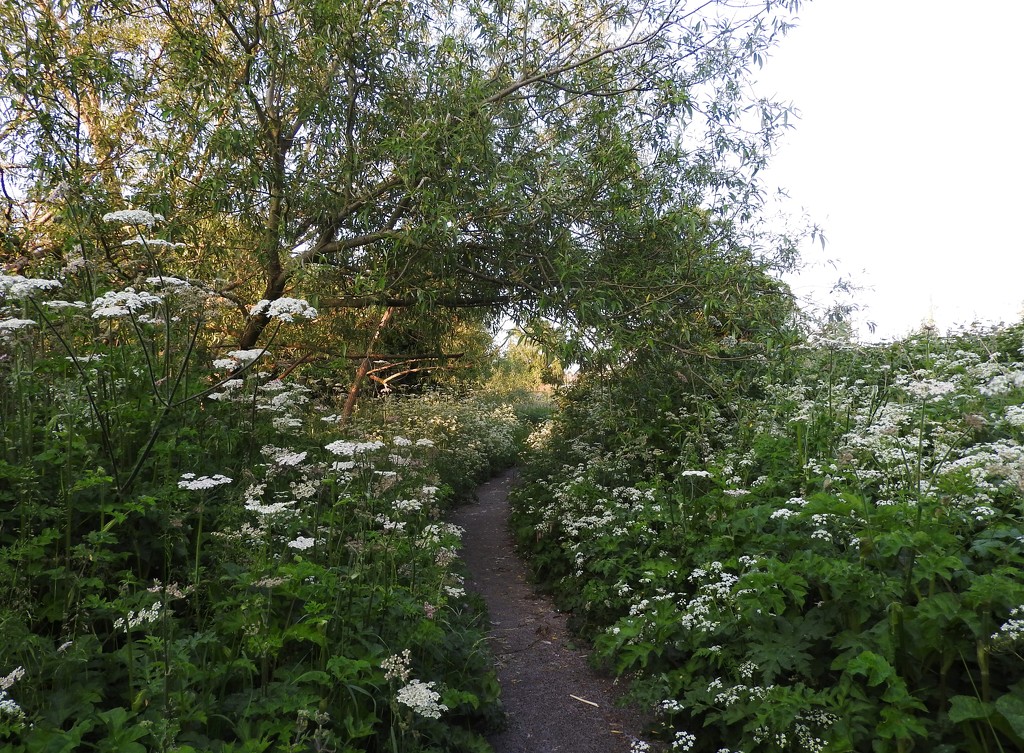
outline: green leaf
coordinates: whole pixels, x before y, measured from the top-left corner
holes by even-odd
[[[998,698],[995,702],[995,708],[1004,718],[1018,737],[1024,740],[1024,699],[1019,692],[1010,692]]]
[[[885,658],[871,651],[863,651],[847,665],[846,671],[852,674],[865,675],[868,679],[868,684],[874,686],[890,680],[898,675],[892,666]]]
[[[948,715],[951,722],[957,723],[977,719],[986,719],[991,715],[993,708],[992,704],[983,702],[975,696],[958,695],[952,698]]]

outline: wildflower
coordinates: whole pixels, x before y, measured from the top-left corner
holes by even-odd
[[[672,746],[672,751],[690,751],[696,743],[696,736],[686,731],[677,731]]]
[[[272,424],[275,429],[283,433],[303,428],[303,424],[302,420],[293,416],[279,416],[272,419]]]
[[[51,301],[44,301],[42,305],[49,308],[59,310],[71,308],[78,309],[84,309],[88,305],[83,301],[49,300]]]
[[[157,238],[146,238],[140,235],[135,237],[121,242],[121,247],[140,246],[151,248],[178,249],[187,247],[185,243],[177,243]]]
[[[316,319],[318,311],[306,301],[301,299],[282,297],[271,302],[265,299],[261,300],[254,305],[250,311],[250,316],[265,316],[269,318],[287,322],[293,322],[297,316],[308,320]]]
[[[258,348],[253,349],[242,349],[230,351],[226,354],[231,358],[241,362],[244,366],[254,361],[262,355],[270,355],[265,350]]]
[[[131,225],[151,227],[155,222],[165,220],[162,215],[152,213],[142,210],[120,210],[105,214],[102,218],[104,222],[113,222],[120,223],[124,225]]]
[[[712,474],[705,470],[683,470],[679,475],[684,478],[691,477],[707,478],[711,478]]]
[[[440,718],[441,713],[449,709],[446,705],[439,703],[440,694],[435,691],[433,682],[424,683],[417,679],[413,679],[396,693],[396,700],[400,703],[409,707],[416,713],[423,717],[436,719]]]
[[[247,500],[244,505],[245,509],[256,514],[262,518],[269,518],[287,514],[294,515],[296,512],[295,508],[296,500],[277,502],[265,505],[255,500]]]
[[[23,667],[18,667],[6,676],[0,679],[0,691],[5,691],[11,688],[14,683],[23,678],[25,674],[25,671]]]
[[[378,450],[384,447],[384,443],[379,441],[361,442],[338,440],[325,446],[325,448],[333,454],[344,457],[353,457],[357,455]]]
[[[198,477],[193,473],[184,473],[178,483],[178,487],[182,489],[193,490],[203,490],[213,488],[220,485],[232,483],[234,479],[218,474],[211,476],[204,476]]]
[[[405,649],[399,654],[393,655],[381,662],[381,668],[384,669],[384,679],[387,680],[397,679],[404,683],[407,682],[410,674],[409,666],[411,661],[411,653],[409,649]]]
[[[998,631],[991,636],[992,641],[1001,644],[1005,644],[1014,643],[1024,637],[1024,605],[1011,609],[1010,618],[1000,627]]]
[[[123,629],[128,632],[143,625],[152,623],[158,619],[162,606],[162,602],[156,601],[151,607],[141,610],[137,613],[133,611],[128,612],[127,618],[119,618],[114,623],[114,629]]]
[[[189,586],[183,589],[176,582],[163,585],[160,580],[154,578],[153,585],[147,588],[147,591],[151,593],[159,593],[163,594],[170,599],[178,599],[185,598],[194,588],[194,586]]]
[[[35,293],[55,289],[61,287],[61,283],[56,280],[27,278],[20,275],[0,275],[0,297],[17,299],[21,300],[33,297]]]
[[[122,291],[110,291],[92,301],[91,305],[93,310],[92,318],[120,318],[149,307],[161,304],[163,300],[158,296],[145,292],[136,292],[133,287],[129,287]]]
[[[0,336],[3,336],[12,332],[31,326],[36,326],[35,320],[13,318],[11,319],[0,320]]]
[[[259,588],[273,588],[286,582],[287,582],[287,578],[281,577],[265,577],[253,583],[253,586]]]
[[[288,542],[288,547],[301,551],[303,551],[313,547],[316,542],[314,538],[300,536],[292,541]]]

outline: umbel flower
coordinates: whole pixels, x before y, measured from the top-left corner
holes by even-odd
[[[107,222],[119,223],[123,225],[130,225],[151,227],[157,221],[161,221],[165,218],[160,214],[155,214],[142,210],[120,210],[105,214],[102,219]]]
[[[61,288],[61,283],[56,280],[29,278],[19,275],[0,275],[0,299],[8,298],[21,300],[33,297],[36,293]]]
[[[118,318],[128,316],[132,313],[143,309],[161,304],[163,300],[158,296],[145,292],[136,292],[133,287],[128,287],[121,291],[110,291],[92,301],[92,318]]]
[[[263,315],[271,319],[278,319],[285,322],[294,322],[296,317],[312,320],[316,318],[318,314],[317,310],[306,301],[301,299],[283,297],[273,301],[263,299],[256,303],[249,312],[252,317]]]
[[[396,695],[396,700],[400,703],[409,707],[416,713],[423,717],[436,719],[440,718],[441,713],[449,709],[446,705],[439,703],[440,694],[434,690],[434,682],[424,683],[417,679],[412,679],[409,683],[400,689]]]
[[[213,488],[220,485],[232,483],[233,479],[219,474],[212,476],[202,476],[198,477],[193,473],[184,473],[178,483],[179,488],[190,490],[203,490]]]

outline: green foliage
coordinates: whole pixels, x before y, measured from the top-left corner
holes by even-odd
[[[566,393],[564,410],[531,443],[536,449],[516,500],[515,524],[521,545],[532,554],[536,573],[575,614],[574,623],[594,642],[598,658],[633,681],[633,697],[657,709],[666,741],[691,732],[698,737],[691,750],[806,751],[1012,750],[1022,747],[1020,713],[1024,596],[1021,488],[1024,364],[1019,361],[1022,327],[938,339],[927,333],[895,345],[866,347],[830,341],[760,360],[755,356],[710,367],[700,375],[707,391],[688,394],[666,373],[648,372],[669,388],[664,395],[621,374],[587,377]],[[730,392],[720,376],[732,373]]]
[[[338,1],[290,4],[271,12],[242,0],[33,4],[18,0],[0,10],[0,112],[7,127],[0,135],[5,168],[0,258],[21,270],[39,255],[67,259],[82,236],[103,238],[84,254],[120,263],[116,241],[99,231],[100,207],[145,206],[168,215],[168,236],[190,246],[165,252],[194,274],[211,280],[237,304],[223,321],[245,349],[261,341],[270,319],[248,313],[252,303],[296,291],[327,313],[308,339],[334,347],[338,338],[365,346],[364,334],[388,307],[407,311],[397,328],[430,354],[454,332],[456,320],[490,321],[503,308],[523,324],[556,318],[576,351],[608,326],[642,339],[644,321],[684,334],[712,315],[729,327],[736,304],[757,295],[764,281],[746,274],[749,257],[787,262],[793,242],[768,238],[755,219],[765,196],[756,179],[788,118],[786,106],[750,95],[748,76],[791,25],[799,0],[713,2],[695,9],[679,3],[602,0],[587,8],[541,0],[377,3]],[[733,269],[727,285],[707,276],[709,259]]]
[[[438,520],[453,501],[494,470],[513,462],[527,429],[511,405],[472,394],[388,399],[340,434],[334,402],[314,399],[310,387],[262,370],[274,357],[265,349],[223,352],[218,346],[217,299],[205,285],[160,273],[158,239],[143,238],[131,257],[138,270],[134,289],[114,287],[118,276],[91,260],[56,273],[56,281],[0,276],[0,552],[0,747],[20,753],[78,749],[117,751],[477,751],[485,749],[482,734],[499,723],[498,689],[484,639],[487,623],[461,587],[457,529]],[[417,681],[437,689],[441,713],[403,693]],[[296,321],[316,316],[304,301],[289,304]],[[147,235],[152,217],[141,213],[134,229]],[[284,317],[274,328],[303,326]]]

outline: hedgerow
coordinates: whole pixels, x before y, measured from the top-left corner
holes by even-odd
[[[861,346],[831,340],[794,348],[786,362],[743,355],[743,391],[701,396],[668,384],[673,404],[638,412],[631,397],[639,378],[586,377],[566,394],[563,412],[534,442],[535,451],[516,499],[515,521],[521,544],[532,556],[537,576],[557,592],[604,663],[633,682],[633,697],[659,712],[662,739],[678,751],[982,751],[1019,749],[1024,743],[1024,570],[1024,443],[1024,368],[1020,326],[939,338],[928,332],[893,345]]]

